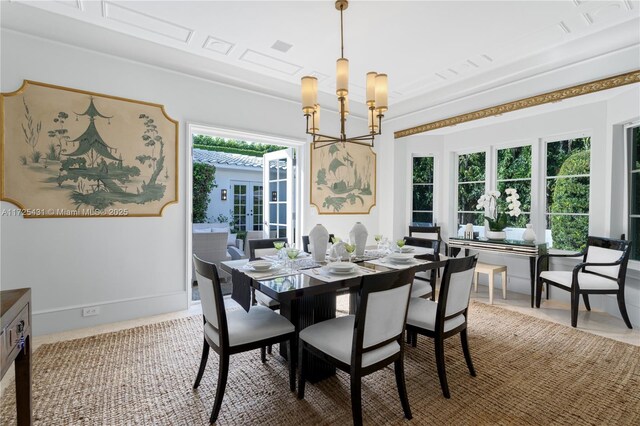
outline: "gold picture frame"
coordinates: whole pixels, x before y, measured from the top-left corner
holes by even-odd
[[[376,204],[376,154],[371,147],[367,146],[348,143],[337,143],[320,148],[311,149],[310,162],[310,204],[315,206],[320,214],[369,214],[371,210]]]
[[[3,209],[2,215],[21,215],[26,218],[77,217],[140,217],[161,216],[165,206],[178,202],[178,122],[169,116],[162,105],[25,80],[17,91],[0,94],[0,199],[14,204],[17,209]]]

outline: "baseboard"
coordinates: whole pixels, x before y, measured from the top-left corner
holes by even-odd
[[[187,291],[180,291],[170,293],[130,299],[104,302],[89,305],[99,307],[99,315],[82,317],[82,309],[87,306],[71,306],[58,309],[36,312],[32,312],[32,331],[35,336],[106,324],[188,309]]]

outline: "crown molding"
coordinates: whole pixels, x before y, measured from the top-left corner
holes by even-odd
[[[537,95],[455,116],[439,120],[394,132],[394,138],[396,139],[454,125],[498,115],[547,103],[558,102],[562,100],[636,83],[640,83],[640,70],[636,70],[631,72],[610,77]]]

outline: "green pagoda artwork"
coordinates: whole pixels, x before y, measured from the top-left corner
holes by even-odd
[[[312,149],[311,156],[311,204],[316,206],[320,214],[368,214],[371,208],[375,205],[376,167],[376,154],[370,147],[346,143],[338,143],[318,149]]]
[[[18,91],[3,95],[2,140],[3,183],[2,199],[12,202],[23,209],[25,217],[78,216],[139,216],[160,215],[163,207],[177,200],[177,123],[166,115],[162,106],[111,97],[26,81]],[[48,141],[48,148],[42,151]]]

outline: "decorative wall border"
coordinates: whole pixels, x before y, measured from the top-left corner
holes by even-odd
[[[556,102],[566,99],[635,83],[640,83],[640,70],[636,70],[631,72],[606,78],[534,96],[491,107],[424,124],[414,127],[394,132],[395,139],[426,132],[463,123],[506,113],[548,103]]]

